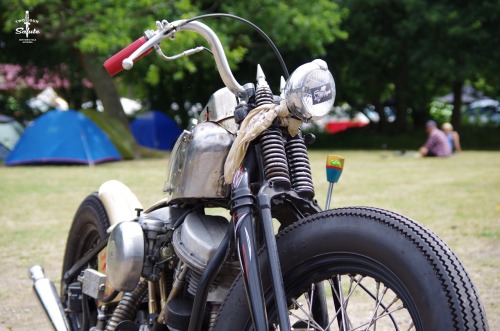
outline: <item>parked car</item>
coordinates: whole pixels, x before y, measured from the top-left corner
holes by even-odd
[[[484,98],[475,101],[469,104],[465,113],[464,119],[470,123],[482,125],[500,125],[500,102],[496,100],[488,98]]]

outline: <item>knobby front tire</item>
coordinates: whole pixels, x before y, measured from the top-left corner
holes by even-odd
[[[463,266],[448,246],[432,232],[404,216],[389,211],[373,208],[356,207],[336,209],[313,215],[283,229],[277,236],[277,241],[290,317],[294,329],[311,330],[457,330],[488,330],[487,320],[476,290]],[[238,277],[219,311],[214,330],[251,330],[252,325],[242,278]],[[259,257],[271,330],[278,329],[267,259],[265,252],[261,251]]]

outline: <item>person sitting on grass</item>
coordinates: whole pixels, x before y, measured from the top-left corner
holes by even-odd
[[[448,140],[446,136],[442,131],[437,128],[436,122],[430,120],[426,122],[426,130],[428,134],[428,138],[424,145],[419,149],[420,155],[424,157],[449,157],[452,153],[451,147]]]
[[[452,149],[452,152],[456,152],[457,153],[461,152],[460,138],[457,132],[453,130],[453,126],[449,123],[443,123],[441,127],[443,132],[445,133]]]

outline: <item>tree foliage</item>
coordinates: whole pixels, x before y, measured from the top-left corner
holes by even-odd
[[[188,118],[182,107],[178,112],[169,108],[172,103],[204,103],[212,92],[223,86],[211,55],[204,52],[172,62],[164,62],[153,54],[137,62],[132,71],[124,72],[112,79],[104,73],[101,64],[108,57],[142,35],[145,29],[155,29],[155,20],[167,19],[171,21],[207,13],[222,12],[240,16],[254,22],[275,41],[290,70],[318,56],[326,60],[337,82],[338,100],[359,109],[371,103],[382,113],[383,106],[392,106],[397,112],[396,130],[407,130],[422,123],[429,115],[429,104],[436,97],[459,89],[464,83],[473,84],[491,97],[500,97],[499,64],[494,55],[500,43],[500,0],[486,0],[479,2],[444,0],[335,0],[319,0],[312,3],[296,0],[282,1],[260,0],[246,1],[170,0],[159,2],[148,0],[112,0],[92,2],[84,0],[5,0],[0,3],[1,20],[4,24],[0,39],[4,44],[0,57],[0,62],[50,67],[64,62],[73,74],[71,80],[72,91],[65,92],[75,106],[82,102],[82,96],[106,99],[105,110],[117,116],[124,113],[117,99],[121,95],[140,99],[150,108],[163,110],[182,117],[184,124]],[[203,19],[220,37],[235,75],[241,84],[254,81],[256,65],[261,64],[275,93],[283,73],[271,49],[258,34],[245,24],[227,18]],[[34,46],[17,43],[11,32],[16,28],[15,20],[23,17],[25,9],[40,21],[40,39]],[[165,41],[161,47],[168,56],[207,43],[194,33],[180,32],[174,41]],[[80,82],[86,77],[93,83],[95,95],[90,94]],[[455,103],[454,120],[457,125],[460,106],[459,97]]]
[[[342,27],[349,35],[347,40],[334,43],[329,50],[334,60],[341,68],[339,72],[340,85],[344,87],[341,97],[351,103],[360,106],[369,103],[375,104],[380,110],[384,104],[390,104],[397,109],[398,128],[404,130],[410,126],[409,119],[420,125],[428,115],[430,101],[436,97],[458,89],[458,93],[465,82],[481,82],[483,86],[488,86],[492,97],[498,96],[500,92],[499,88],[492,88],[499,78],[491,72],[498,72],[498,61],[491,61],[492,51],[499,42],[500,34],[497,22],[500,11],[500,2],[496,0],[489,0],[478,2],[443,0],[433,1],[409,0],[405,1],[389,0],[342,0],[338,3],[349,11],[349,17],[343,22]],[[455,105],[454,114],[459,114],[461,106],[458,101]],[[459,118],[455,118],[455,124],[459,124]],[[411,117],[407,116],[410,111]]]
[[[15,8],[10,11],[4,11],[2,18],[6,23],[3,29],[8,32],[15,28],[14,21],[23,16],[25,9],[40,21],[41,38],[47,41],[61,43],[65,55],[78,60],[73,69],[81,71],[93,83],[96,94],[105,103],[105,111],[112,111],[116,116],[122,110],[116,100],[118,96],[104,74],[100,65],[106,58],[140,36],[147,29],[155,29],[155,19],[166,19],[170,21],[218,11],[229,12],[252,20],[277,41],[281,49],[293,63],[309,59],[313,56],[325,56],[326,45],[343,36],[338,27],[342,17],[335,3],[325,0],[317,1],[314,6],[295,0],[291,2],[262,0],[235,3],[179,0],[156,3],[150,0],[138,0],[91,2],[84,0],[67,1],[57,0],[23,0],[20,5],[15,0],[6,0],[3,4],[4,8]],[[210,93],[223,86],[210,54],[198,54],[192,57],[166,63],[150,55],[138,63],[132,72],[126,72],[114,79],[122,91],[133,91],[138,97],[148,100],[150,107],[167,110],[174,101],[182,105],[186,99],[192,102],[205,102]],[[276,62],[269,47],[265,46],[262,39],[246,25],[227,19],[203,20],[217,31],[224,45],[231,66],[240,81],[254,81],[256,63],[260,63],[274,82],[279,82],[280,71],[276,70]],[[193,33],[180,33],[174,42],[164,42],[163,49],[166,54],[176,54],[195,46],[207,43]],[[34,64],[39,61],[32,57]]]
[[[76,63],[73,69],[84,73],[94,86],[94,91],[103,104],[105,111],[128,127],[115,85],[112,80],[103,69],[102,64],[107,57],[132,41],[135,36],[141,36],[144,28],[154,28],[154,21],[152,17],[156,11],[174,12],[179,10],[189,15],[192,7],[189,1],[172,1],[156,5],[150,0],[119,1],[115,0],[91,2],[83,0],[68,1],[56,0],[45,1],[39,0],[23,0],[19,6],[17,1],[7,0],[2,3],[2,7],[14,9],[2,11],[2,18],[5,22],[4,30],[8,32],[15,28],[14,22],[18,19],[24,17],[24,11],[29,10],[32,17],[36,17],[40,24],[40,40],[59,43],[62,52],[70,59],[76,59]],[[31,47],[31,61],[35,64],[40,64],[36,57],[42,50],[37,47]],[[21,47],[19,43],[11,47]]]

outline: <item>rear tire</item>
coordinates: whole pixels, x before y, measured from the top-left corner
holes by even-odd
[[[62,276],[81,258],[101,241],[106,238],[106,231],[109,226],[109,220],[104,206],[98,197],[97,193],[93,193],[84,199],[77,211],[73,220],[68,237],[63,263]],[[71,311],[68,316],[73,331],[74,330],[86,329],[96,324],[97,309],[95,301],[91,298],[87,301],[89,310],[88,318],[84,320],[82,312]],[[77,281],[75,277],[67,282],[61,281],[61,300],[65,309],[68,309],[68,290],[67,285]],[[97,258],[92,261],[85,268],[89,267],[97,270],[98,263]]]
[[[447,245],[430,231],[413,221],[395,213],[379,209],[359,207],[337,209],[316,214],[289,226],[276,235],[286,295],[291,316],[298,316],[291,324],[306,330],[321,330],[327,327],[331,330],[386,330],[488,330],[487,320],[476,290],[463,266]],[[225,301],[221,307],[213,330],[249,330],[253,328],[241,275],[232,286]],[[277,329],[276,315],[266,254],[261,251],[259,256],[270,329]],[[318,305],[310,307],[311,299],[324,297],[323,293],[315,293],[323,287],[330,289],[326,296],[328,322],[324,322],[324,313],[315,311]],[[340,309],[340,302],[344,302],[344,309]]]

